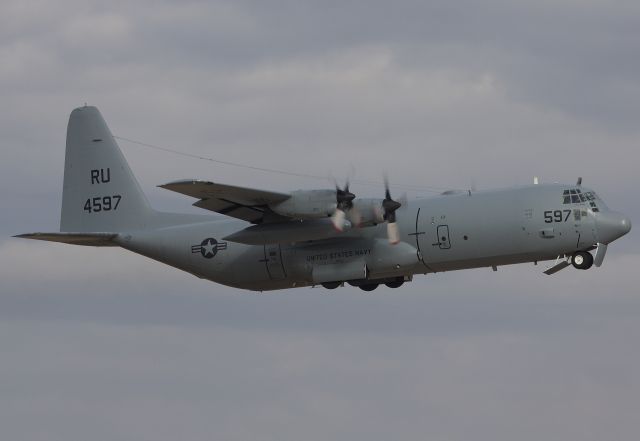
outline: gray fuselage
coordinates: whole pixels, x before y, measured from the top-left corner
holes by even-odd
[[[368,280],[372,283],[402,277],[407,280],[417,274],[549,260],[581,250],[592,250],[598,242],[609,243],[629,231],[630,223],[623,215],[612,211],[589,189],[569,185],[549,184],[480,192],[464,192],[408,201],[396,212],[402,241],[394,246],[388,243],[384,224],[350,230],[335,238],[316,241],[262,245],[245,245],[219,239],[247,226],[244,221],[219,219],[119,234],[116,242],[122,247],[215,282],[239,288],[262,291],[354,280]],[[589,196],[573,196],[568,194],[570,190]]]

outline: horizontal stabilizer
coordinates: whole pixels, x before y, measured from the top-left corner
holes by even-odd
[[[47,241],[63,243],[77,245],[101,247],[106,246],[119,246],[112,240],[119,234],[106,232],[88,233],[58,232],[43,233],[38,232],[18,235],[13,237]]]

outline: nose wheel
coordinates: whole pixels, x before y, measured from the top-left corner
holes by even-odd
[[[594,260],[593,256],[588,252],[582,251],[578,251],[572,255],[571,262],[575,269],[586,270],[590,268],[593,264]]]

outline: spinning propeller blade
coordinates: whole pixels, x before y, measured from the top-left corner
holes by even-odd
[[[353,207],[353,199],[355,199],[355,195],[349,191],[349,181],[347,180],[344,190],[340,188],[336,181],[336,200],[337,204],[336,209],[332,217],[332,221],[335,229],[341,232],[344,230],[344,226],[346,215],[350,212]]]
[[[400,240],[399,230],[396,221],[396,210],[400,208],[402,204],[392,199],[390,192],[388,179],[386,174],[384,179],[385,183],[385,198],[382,203],[382,207],[384,212],[383,216],[387,223],[387,231],[388,239],[390,244],[397,244]]]

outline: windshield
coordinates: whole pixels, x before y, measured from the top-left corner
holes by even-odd
[[[587,191],[582,191],[582,189],[576,188],[572,189],[564,189],[562,197],[563,204],[568,204],[577,205],[589,208],[594,212],[600,211],[600,207],[605,205],[604,204],[594,191],[589,190]]]

